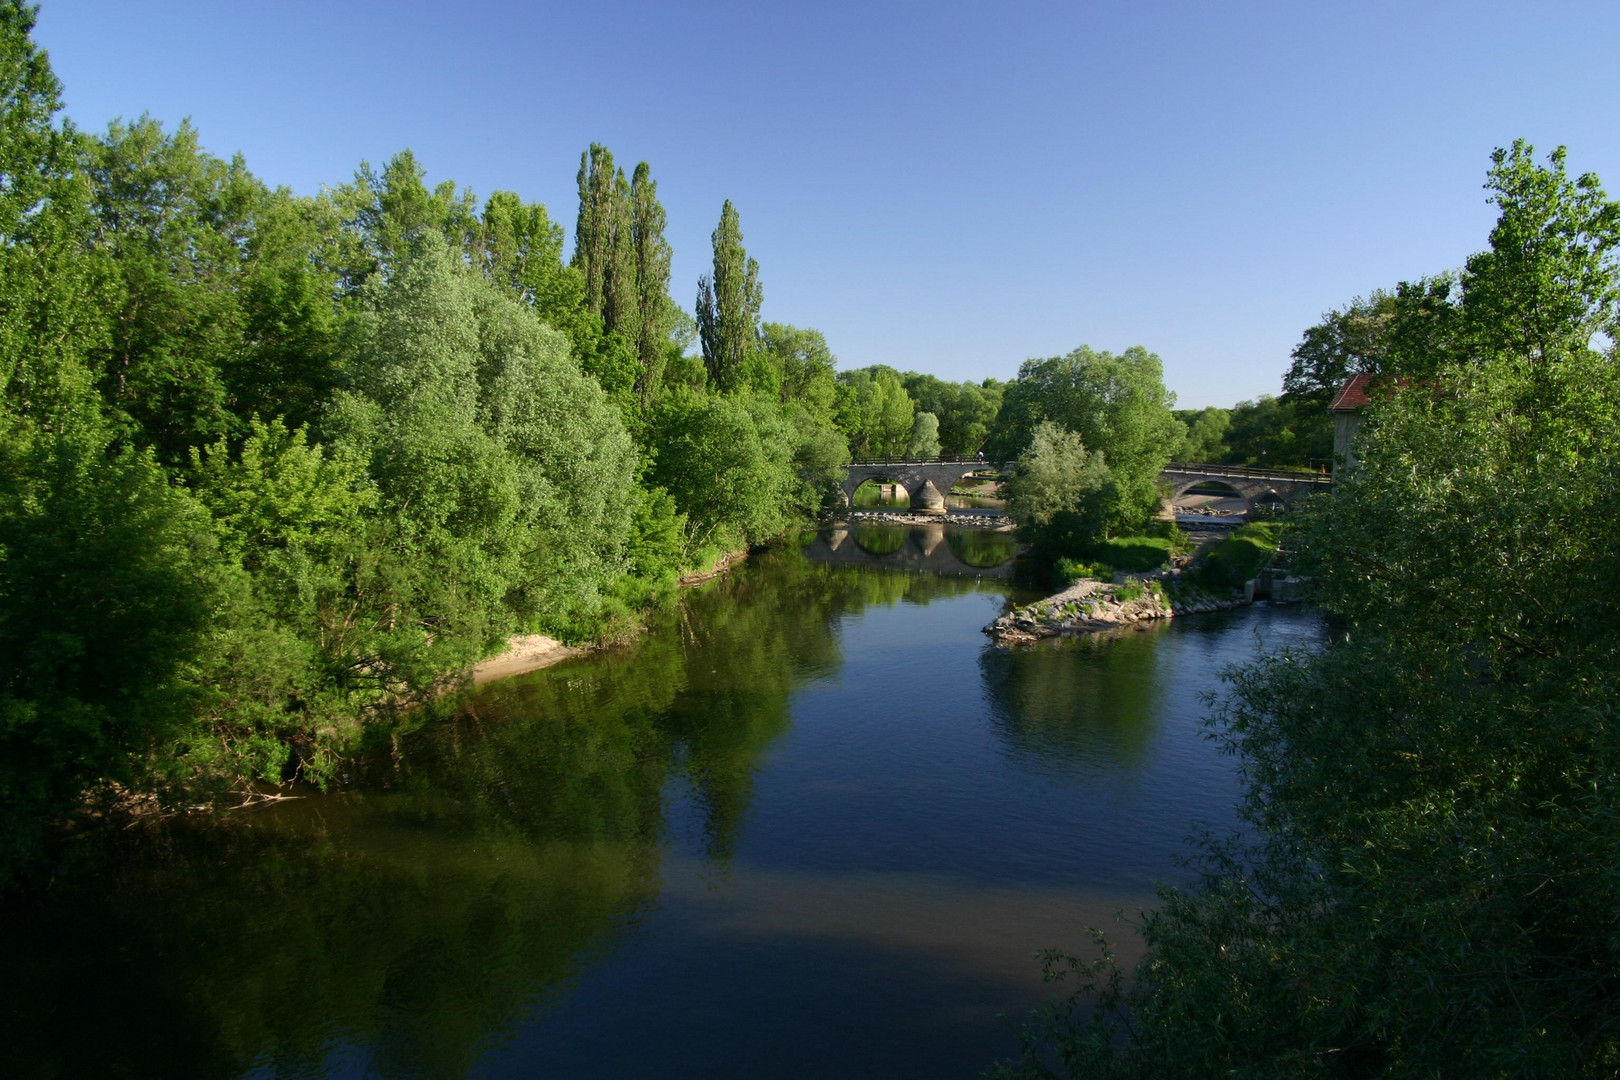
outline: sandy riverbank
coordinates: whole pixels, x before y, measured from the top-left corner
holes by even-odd
[[[597,645],[570,646],[552,637],[536,634],[510,636],[503,651],[474,665],[470,671],[472,685],[476,686],[548,667],[563,660],[597,651]],[[679,587],[686,588],[711,580],[747,559],[747,550],[726,553],[707,571],[685,575],[679,579]]]

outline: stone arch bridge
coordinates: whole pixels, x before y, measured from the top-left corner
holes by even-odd
[[[856,490],[868,480],[901,484],[910,497],[913,511],[943,515],[946,511],[945,498],[953,486],[969,473],[981,470],[1002,472],[1010,466],[990,463],[975,459],[937,461],[892,461],[852,463],[847,469],[847,475],[842,487],[846,499],[852,506]]]
[[[1308,473],[1235,465],[1221,465],[1202,463],[1172,462],[1161,471],[1159,479],[1170,488],[1172,501],[1197,485],[1208,482],[1219,483],[1232,489],[1245,499],[1251,511],[1256,503],[1277,502],[1290,504],[1303,495],[1331,489],[1332,479],[1328,474]]]
[[[851,506],[856,490],[868,480],[901,484],[909,495],[914,512],[945,514],[945,497],[964,476],[977,471],[1006,472],[1012,463],[991,463],[974,459],[957,460],[856,462],[849,465],[842,489]],[[1202,463],[1172,462],[1160,473],[1160,480],[1170,487],[1172,500],[1200,483],[1215,482],[1231,487],[1249,503],[1251,509],[1256,502],[1290,503],[1303,494],[1328,490],[1333,482],[1329,475],[1250,467]]]

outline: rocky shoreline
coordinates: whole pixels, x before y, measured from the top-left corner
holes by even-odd
[[[1251,601],[1241,598],[1220,598],[1197,592],[1171,600],[1160,578],[1129,578],[1122,582],[1110,583],[1090,579],[1082,580],[1045,599],[1012,610],[983,629],[1000,646],[1010,646],[1030,643],[1050,637],[1102,633],[1188,614],[1211,612],[1243,606]]]

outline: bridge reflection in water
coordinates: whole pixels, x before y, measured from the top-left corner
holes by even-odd
[[[812,561],[834,564],[976,577],[1007,578],[1012,575],[1012,562],[1018,551],[1018,541],[1009,533],[982,528],[952,526],[943,522],[911,526],[866,524],[851,520],[824,527],[802,551]]]

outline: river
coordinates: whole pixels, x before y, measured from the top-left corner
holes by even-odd
[[[1084,948],[1086,925],[1104,926],[1128,959],[1137,947],[1116,914],[1152,905],[1154,881],[1177,880],[1193,823],[1232,828],[1236,766],[1203,737],[1200,723],[1223,668],[1265,647],[1318,640],[1322,625],[1310,612],[1263,606],[1151,625],[1113,640],[1054,642],[1016,652],[994,648],[980,631],[1017,595],[1003,580],[837,564],[825,535],[756,559],[687,595],[680,611],[634,645],[485,686],[455,718],[428,716],[368,757],[344,790],[238,813],[227,827],[183,822],[78,846],[46,894],[6,902],[0,934],[10,977],[0,981],[0,1029],[12,1075],[58,1077],[972,1077],[1013,1048],[1012,1019],[1047,995],[1031,953],[1046,946]],[[958,556],[987,565],[990,539],[952,541]],[[876,533],[861,551],[893,547]]]

